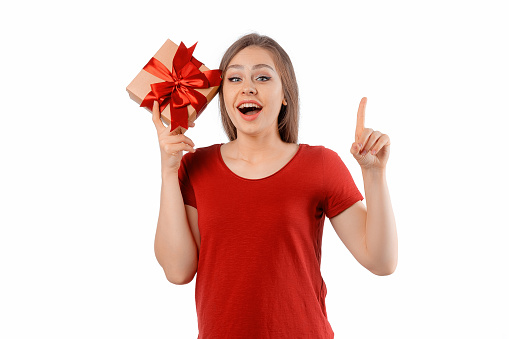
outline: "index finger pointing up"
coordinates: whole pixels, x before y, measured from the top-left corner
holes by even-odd
[[[365,123],[365,110],[367,101],[367,97],[363,97],[360,102],[357,114],[357,119],[355,135],[355,141],[358,142],[363,132]]]

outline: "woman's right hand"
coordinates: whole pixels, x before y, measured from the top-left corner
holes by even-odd
[[[154,100],[152,119],[157,130],[161,155],[161,167],[163,175],[166,173],[172,173],[177,174],[183,154],[183,151],[195,152],[193,141],[189,138],[182,134],[177,134],[180,129],[178,128],[171,132],[170,133],[171,126],[165,127],[162,121],[158,102]],[[190,123],[188,127],[194,127],[194,123]]]

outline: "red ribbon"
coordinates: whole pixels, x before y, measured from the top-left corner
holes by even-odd
[[[143,69],[153,75],[165,81],[163,82],[151,84],[151,92],[148,93],[140,105],[140,107],[146,107],[152,110],[154,101],[158,101],[161,113],[170,104],[171,122],[171,131],[175,130],[179,125],[188,130],[188,111],[187,106],[190,104],[197,111],[197,118],[207,104],[207,98],[202,94],[194,89],[198,88],[202,89],[220,85],[221,81],[221,70],[211,70],[203,72],[198,69],[203,64],[192,56],[197,43],[188,49],[181,41],[173,60],[171,73],[166,66],[156,59],[152,58]]]

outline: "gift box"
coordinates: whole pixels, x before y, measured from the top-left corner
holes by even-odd
[[[221,80],[221,70],[210,70],[192,56],[196,44],[189,48],[182,43],[178,46],[170,40],[167,40],[154,56],[126,88],[132,100],[152,113],[154,101],[159,101],[162,121],[171,127],[171,131],[178,129],[177,133],[184,133],[188,128],[188,123],[194,122],[217,93]]]

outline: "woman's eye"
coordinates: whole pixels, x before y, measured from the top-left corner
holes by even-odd
[[[272,77],[264,76],[261,76],[257,77],[257,80],[264,82],[270,80],[271,78]]]
[[[238,82],[242,80],[238,77],[231,77],[227,79],[231,82]]]

